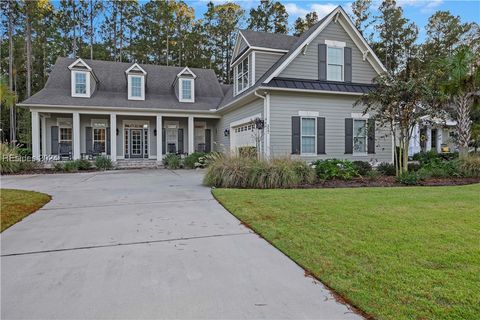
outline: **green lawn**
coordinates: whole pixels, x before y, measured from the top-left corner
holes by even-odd
[[[353,304],[378,319],[480,319],[480,184],[467,186],[449,187],[360,188],[271,190],[214,189],[213,194],[227,209],[303,267],[307,269]]]
[[[32,213],[36,211],[51,200],[51,196],[41,193],[30,191],[7,189],[0,189],[0,201],[1,205],[0,214],[0,221],[1,231],[3,231]]]

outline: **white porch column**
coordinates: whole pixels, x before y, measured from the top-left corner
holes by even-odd
[[[32,120],[32,156],[34,160],[40,160],[40,127],[39,114],[36,110],[31,112]]]
[[[46,132],[47,134],[46,125],[46,118],[47,117],[43,116],[41,118],[41,151],[43,160],[46,160],[47,153],[46,152],[47,143]]]
[[[80,159],[80,115],[78,112],[74,112],[73,115],[73,160]]]
[[[163,146],[162,141],[163,143],[162,130],[163,126],[162,125],[162,117],[161,115],[157,115],[156,118],[156,133],[157,131],[156,139],[157,157],[157,161],[162,161],[162,152]]]
[[[193,116],[189,116],[188,119],[188,153],[191,154],[194,152],[194,118]]]
[[[431,137],[432,139],[431,131],[431,127],[427,127],[426,130],[427,139],[426,146],[426,151],[430,151],[431,149]]]
[[[116,114],[112,113],[111,115],[110,113],[110,158],[114,163],[117,159],[117,153],[116,146],[117,146],[116,142],[117,134],[116,136],[117,127],[117,123]]]

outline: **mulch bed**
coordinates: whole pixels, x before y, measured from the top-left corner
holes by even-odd
[[[362,187],[405,187],[405,185],[397,182],[395,177],[391,176],[380,176],[374,180],[370,180],[365,178],[355,178],[349,181],[339,180],[328,180],[313,185],[301,186],[304,188],[327,188]],[[480,183],[480,177],[462,178],[456,177],[454,178],[430,178],[419,182],[417,186],[445,186],[464,185]]]

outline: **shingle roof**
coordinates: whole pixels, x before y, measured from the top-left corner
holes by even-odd
[[[267,84],[262,85],[268,87],[284,88],[295,89],[310,90],[333,91],[338,92],[361,93],[367,93],[376,86],[372,84],[350,83],[329,81],[309,80],[300,79],[282,78],[275,78]]]
[[[95,60],[84,60],[92,69],[98,79],[97,89],[91,98],[81,98],[71,97],[71,76],[68,67],[76,59],[64,58],[58,58],[44,89],[23,102],[23,104],[91,106],[166,109],[195,110],[207,110],[217,108],[224,96],[224,89],[219,82],[213,70],[194,68],[190,68],[197,76],[195,84],[195,103],[183,103],[179,102],[174,92],[173,84],[178,73],[183,70],[183,67],[172,67],[142,64],[139,65],[147,72],[146,81],[145,101],[135,101],[127,99],[127,78],[125,72],[133,63],[125,63]]]
[[[298,37],[290,35],[263,32],[248,30],[239,30],[243,35],[251,46],[268,48],[282,50],[289,50],[292,46],[298,39]]]

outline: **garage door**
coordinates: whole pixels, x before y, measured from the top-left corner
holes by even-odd
[[[255,128],[255,124],[249,123],[244,124],[232,127],[230,137],[230,143],[232,151],[237,151],[241,147],[251,146],[254,147],[258,144],[256,142],[259,138],[259,131]]]

